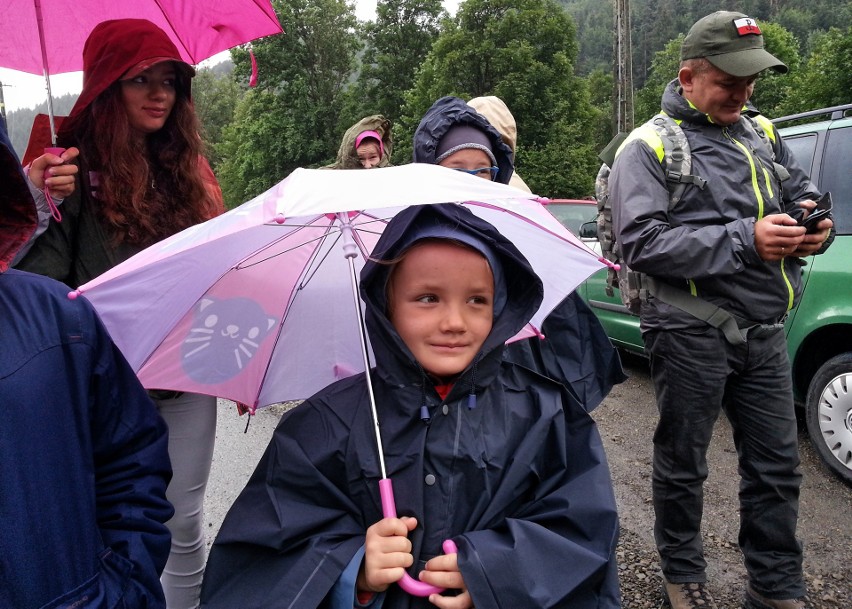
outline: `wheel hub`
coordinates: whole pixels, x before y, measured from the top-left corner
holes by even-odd
[[[852,374],[846,373],[837,376],[828,383],[820,396],[819,409],[819,426],[823,440],[834,456],[848,469],[852,469]]]

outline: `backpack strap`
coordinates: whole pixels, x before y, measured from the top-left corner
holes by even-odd
[[[666,178],[669,183],[670,200],[669,209],[675,206],[681,199],[687,184],[692,184],[701,190],[705,188],[707,181],[699,176],[691,175],[691,154],[686,136],[679,124],[673,119],[664,113],[659,113],[649,121],[659,136],[663,146],[663,156],[662,163]]]
[[[729,343],[733,345],[746,344],[746,339],[742,332],[736,319],[732,314],[717,306],[686,291],[657,280],[650,276],[645,276],[645,283],[652,295],[660,300],[689,314],[722,331]]]

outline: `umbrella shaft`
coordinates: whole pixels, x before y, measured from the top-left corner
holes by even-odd
[[[373,390],[370,371],[370,366],[366,336],[358,290],[358,285],[354,261],[353,257],[347,257],[349,264],[353,296],[355,303],[359,328],[359,336],[361,343],[361,349],[364,360],[365,372],[365,377],[370,403],[377,446],[379,459],[381,478],[387,478],[386,467],[384,459],[383,445],[380,432],[378,415],[375,396]]]
[[[47,96],[47,104],[52,146],[56,146],[56,133],[50,80],[48,59],[41,6],[41,0],[34,0],[34,4],[42,58],[44,77],[45,77]]]

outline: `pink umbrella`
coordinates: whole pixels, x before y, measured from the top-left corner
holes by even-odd
[[[596,254],[565,228],[529,193],[433,165],[415,164],[381,169],[338,171],[299,169],[262,195],[223,215],[190,228],[152,246],[79,288],[94,305],[145,387],[189,391],[229,398],[248,405],[250,410],[288,400],[303,399],[337,380],[365,370],[358,311],[353,305],[349,261],[361,267],[388,220],[405,206],[446,202],[461,202],[513,241],[544,281],[544,302],[523,335],[533,336],[547,314],[586,278],[604,265]]]
[[[12,69],[46,76],[49,115],[53,115],[49,75],[82,70],[82,53],[85,40],[96,24],[106,20],[126,18],[147,19],[162,28],[174,42],[184,60],[190,64],[196,64],[222,51],[264,36],[283,32],[269,0],[139,0],[134,2],[118,0],[17,0],[5,4],[0,19],[0,65]]]
[[[307,397],[336,380],[361,372],[367,373],[381,473],[379,485],[384,516],[396,516],[392,486],[385,469],[377,411],[369,380],[370,350],[362,316],[356,275],[389,219],[405,206],[453,202],[467,206],[472,212],[492,224],[522,252],[544,283],[544,301],[521,337],[534,335],[546,315],[587,277],[605,263],[556,220],[532,194],[435,165],[413,164],[379,169],[338,171],[298,169],[272,189],[232,211],[175,235],[143,251],[71,293],[72,298],[82,294],[91,301],[145,387],[191,391],[226,397],[249,405],[250,411],[271,403]],[[440,590],[407,576],[399,584],[410,594],[424,596]],[[446,542],[444,552],[456,552],[452,542]]]

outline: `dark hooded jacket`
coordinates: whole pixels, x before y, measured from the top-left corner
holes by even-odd
[[[437,149],[441,140],[453,126],[464,125],[475,127],[486,134],[491,143],[491,149],[496,159],[499,170],[495,181],[508,185],[513,172],[513,151],[503,140],[502,136],[485,118],[460,98],[448,96],[439,99],[428,109],[417,127],[413,140],[413,162],[419,163],[437,164]]]
[[[780,136],[767,120],[766,135],[772,146],[771,153],[744,116],[729,126],[719,126],[682,96],[677,78],[669,83],[662,97],[662,111],[680,123],[691,150],[692,173],[708,181],[702,189],[689,184],[678,203],[671,210],[664,172],[655,148],[659,135],[648,136],[648,128],[638,127],[619,148],[609,182],[613,201],[630,200],[629,206],[614,205],[613,220],[624,257],[630,267],[688,291],[744,319],[760,323],[775,323],[795,306],[801,293],[802,259],[793,256],[769,263],[761,259],[755,246],[754,223],[767,215],[791,211],[800,200],[818,198],[819,193]],[[678,329],[706,326],[706,322],[656,298],[642,305],[641,317],[642,329]],[[777,162],[790,175],[782,184],[774,167]]]
[[[363,118],[349,128],[342,138],[335,163],[328,165],[324,169],[363,169],[357,154],[355,143],[357,136],[365,131],[374,131],[382,137],[383,154],[377,168],[389,166],[393,147],[391,128],[391,122],[382,115],[372,115]]]
[[[511,343],[505,351],[505,358],[563,383],[574,392],[588,412],[599,405],[614,385],[623,382],[626,378],[618,355],[597,318],[578,294],[572,293],[549,314],[541,328],[546,340],[532,338]],[[513,151],[504,141],[503,135],[491,125],[487,119],[462,100],[455,97],[444,97],[435,102],[422,119],[413,137],[414,161],[435,164],[436,152],[441,138],[453,127],[459,124],[472,125],[484,131],[492,142],[492,149],[500,169],[495,180],[508,185],[513,174]]]
[[[502,360],[503,343],[523,326],[541,301],[542,285],[518,250],[490,226],[457,205],[439,205],[407,208],[388,225],[373,253],[377,260],[393,259],[411,226],[439,221],[484,237],[500,260],[507,283],[508,299],[475,361],[460,375],[443,401],[386,316],[385,285],[391,266],[369,261],[361,274],[361,293],[366,305],[366,321],[377,364],[372,374],[388,477],[393,480],[399,516],[416,516],[419,525],[412,534],[415,577],[427,560],[441,553],[442,540],[452,538],[459,548],[459,566],[476,607],[594,608],[619,606],[615,552],[618,524],[608,467],[595,423],[560,384]],[[364,374],[336,382],[284,416],[250,481],[226,517],[210,554],[202,592],[203,608],[329,607],[328,592],[364,543],[367,528],[382,518],[378,486],[380,470]],[[384,609],[424,609],[432,606],[426,599],[411,597],[393,584],[384,595]],[[420,419],[423,402],[431,413],[428,423]]]
[[[3,419],[0,438],[0,607],[22,609],[73,607],[78,609],[149,608],[166,607],[159,579],[169,553],[171,536],[164,524],[174,513],[164,494],[171,474],[165,424],[86,299],[69,300],[67,287],[51,279],[11,269],[0,274],[0,407]],[[0,125],[0,269],[5,269],[18,247],[29,238],[36,223],[35,208],[20,167]]]

